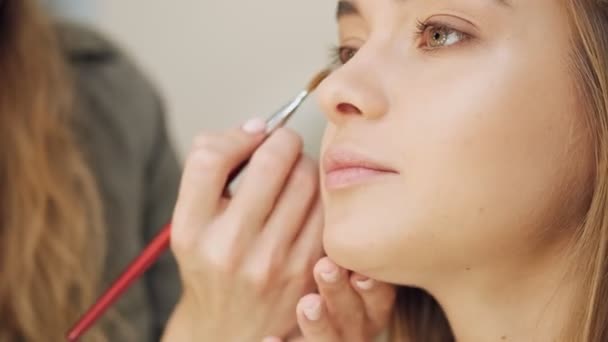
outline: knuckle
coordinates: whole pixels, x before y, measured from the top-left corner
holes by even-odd
[[[206,243],[201,246],[200,253],[199,251],[201,262],[206,266],[204,267],[216,273],[222,274],[226,274],[232,272],[234,268],[234,258],[231,253],[225,252],[229,249],[222,248],[218,248],[217,245],[211,245],[210,243]]]
[[[184,234],[178,234],[176,233],[171,236],[170,242],[173,253],[178,257],[190,254],[194,250],[195,242],[193,238]]]
[[[259,150],[255,152],[253,159],[253,163],[260,167],[269,172],[275,171],[276,169],[280,168],[286,164],[289,156],[286,152],[279,148],[269,145],[267,146],[262,146]]]
[[[265,263],[256,262],[250,266],[243,269],[242,273],[242,277],[246,284],[257,293],[262,293],[266,291],[271,283],[271,276],[272,272],[271,268]]]
[[[303,139],[298,133],[291,129],[286,127],[283,127],[276,131],[274,135],[275,135],[277,140],[281,142],[284,146],[297,151],[301,150],[303,145]]]
[[[209,147],[202,148],[198,148],[192,151],[189,155],[186,162],[186,168],[187,168],[195,172],[205,172],[216,173],[225,169],[225,164],[226,162],[224,157],[217,149]]]
[[[203,236],[199,254],[203,264],[208,268],[220,274],[226,274],[233,273],[237,266],[239,256],[238,252],[241,249],[235,248],[235,240],[233,236],[222,231],[220,227],[215,226],[215,227],[209,229]]]

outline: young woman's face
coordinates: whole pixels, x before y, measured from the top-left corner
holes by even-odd
[[[584,215],[592,173],[591,142],[585,126],[585,117],[575,94],[575,84],[570,59],[571,45],[568,13],[560,0],[349,0],[338,5],[340,59],[344,62],[318,89],[319,101],[330,122],[324,138],[322,176],[326,215],[325,248],[330,257],[344,266],[382,280],[413,285],[422,285],[438,276],[484,269],[515,267],[545,253],[565,239]]]

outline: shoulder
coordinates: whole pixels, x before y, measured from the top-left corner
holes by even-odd
[[[155,136],[164,124],[162,101],[156,88],[152,83],[140,70],[134,61],[115,44],[101,34],[83,25],[65,22],[57,22],[56,29],[58,40],[74,84],[75,110],[74,120],[81,135],[85,135],[85,139],[94,138],[86,135],[96,135],[98,138],[94,144],[104,143],[121,145],[116,147],[129,154],[147,154],[146,148],[154,144]]]
[[[59,43],[64,53],[74,60],[88,60],[95,59],[100,60],[114,57],[120,53],[115,45],[98,32],[87,26],[73,22],[63,21],[59,21],[55,23],[55,29]]]

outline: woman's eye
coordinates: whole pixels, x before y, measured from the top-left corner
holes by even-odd
[[[340,47],[335,48],[334,54],[336,63],[345,64],[356,55],[358,49],[356,48],[344,46],[340,46]]]
[[[470,37],[467,34],[445,26],[439,26],[427,24],[423,24],[419,29],[419,33],[422,39],[420,46],[425,49],[436,49],[451,46],[459,43]]]

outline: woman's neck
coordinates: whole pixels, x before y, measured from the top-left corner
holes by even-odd
[[[464,270],[458,275],[447,280],[433,283],[441,285],[428,289],[440,303],[445,312],[458,342],[516,341],[554,341],[563,340],[564,330],[568,329],[575,308],[577,288],[578,284],[570,271],[569,259],[563,255],[563,249],[554,249],[554,253],[546,253],[541,257],[528,258],[493,265],[487,269],[473,269]],[[529,260],[537,260],[532,264]]]

